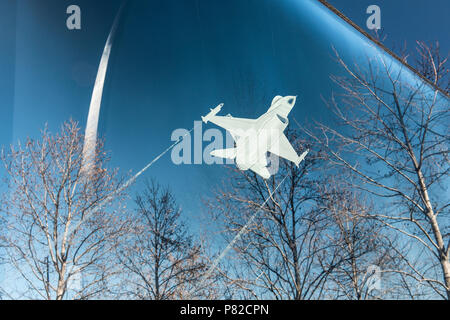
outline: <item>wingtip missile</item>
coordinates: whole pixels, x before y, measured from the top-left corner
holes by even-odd
[[[309,152],[309,149],[308,149],[299,156],[296,164],[298,168],[299,165],[304,159]]]
[[[206,123],[214,116],[219,112],[220,112],[224,104],[223,102],[213,109],[209,109],[211,110],[206,116],[202,116],[201,118],[204,123]]]

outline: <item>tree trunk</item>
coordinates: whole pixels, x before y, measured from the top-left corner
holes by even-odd
[[[442,268],[446,289],[447,299],[450,300],[450,265],[449,258],[447,255],[444,244],[441,232],[438,224],[435,215],[431,213],[429,217],[431,222],[432,229],[439,249],[438,250],[440,263]]]
[[[423,196],[427,212],[425,212],[430,221],[431,226],[436,242],[438,249],[439,260],[442,268],[446,289],[447,299],[450,300],[450,265],[448,257],[446,252],[444,243],[440,229],[429,196],[427,187],[425,183],[425,179],[422,173],[421,169],[419,169],[415,157],[413,157],[414,165],[415,165],[417,174],[419,179],[419,183]]]
[[[60,271],[58,280],[56,300],[62,300],[65,293],[65,287],[66,289],[65,282],[65,271],[66,267],[65,264],[63,264]]]
[[[417,174],[419,179],[419,183],[423,196],[427,212],[426,214],[430,221],[431,226],[438,248],[439,259],[442,269],[446,288],[447,299],[450,300],[450,267],[449,258],[446,252],[446,250],[440,229],[429,196],[427,187],[425,183],[425,179],[420,168],[418,168],[417,162],[414,156],[413,158],[414,164],[415,165]]]

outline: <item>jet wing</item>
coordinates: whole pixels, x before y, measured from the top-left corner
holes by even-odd
[[[209,121],[221,127],[230,132],[233,138],[242,136],[242,135],[256,123],[256,120],[252,119],[239,118],[235,118],[230,116],[214,116],[209,119]]]
[[[300,158],[285,135],[281,134],[279,138],[278,145],[276,142],[272,144],[268,151],[290,161],[294,162],[297,166],[298,165],[300,161],[299,160]]]

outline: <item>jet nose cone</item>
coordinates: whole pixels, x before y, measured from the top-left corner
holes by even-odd
[[[288,102],[290,105],[294,105],[296,101],[296,98],[298,97],[294,96],[288,96],[286,97]]]

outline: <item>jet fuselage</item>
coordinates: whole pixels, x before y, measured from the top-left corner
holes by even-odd
[[[268,166],[267,152],[295,163],[297,167],[309,151],[307,149],[300,157],[283,132],[288,125],[288,121],[287,117],[294,106],[296,101],[296,96],[275,96],[267,112],[262,115],[257,119],[235,118],[230,115],[224,116],[216,116],[222,107],[222,103],[201,119],[206,123],[209,121],[223,128],[229,132],[235,141],[235,148],[215,149],[210,154],[216,157],[228,159],[235,159],[237,167],[241,170],[245,170],[250,169],[264,179],[268,179],[276,171],[277,165]]]
[[[270,148],[278,142],[277,140],[282,132],[283,133],[288,124],[288,119],[283,117],[276,113],[276,109],[267,113],[258,118],[256,123],[253,127],[248,129],[245,133],[241,134],[239,139],[236,142],[236,164],[240,170],[247,170],[266,157],[266,154]],[[260,163],[261,166],[265,166],[268,163]]]

